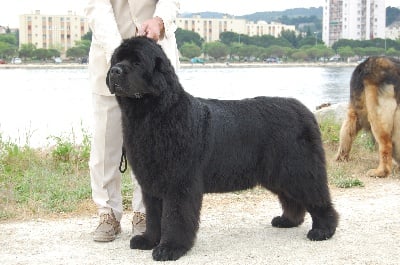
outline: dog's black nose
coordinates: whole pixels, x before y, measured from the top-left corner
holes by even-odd
[[[121,67],[117,66],[113,66],[112,68],[111,66],[110,73],[113,75],[121,75],[123,73],[123,69]]]

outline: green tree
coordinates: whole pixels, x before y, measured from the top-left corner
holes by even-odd
[[[393,57],[398,57],[399,59],[400,55],[400,50],[397,50],[393,48],[391,48],[386,51],[386,55]]]
[[[18,40],[17,42],[16,35],[11,33],[10,33],[8,34],[0,34],[0,42],[4,42],[14,46],[17,46],[18,44]]]
[[[91,42],[91,41],[86,39],[86,36],[85,38],[75,42],[75,46],[70,48],[66,51],[66,55],[67,57],[76,58],[80,58],[88,56],[90,48]]]
[[[36,59],[43,60],[47,60],[45,59],[49,58],[49,54],[47,49],[39,48],[40,49],[35,49],[33,52],[31,57],[35,57]]]
[[[47,50],[48,58],[50,58],[59,57],[61,54],[59,50],[55,49],[49,49]]]
[[[204,45],[205,51],[205,53],[217,60],[219,60],[227,56],[229,50],[228,46],[219,41],[214,42],[207,43]]]
[[[228,32],[222,32],[220,35],[220,41],[226,45],[231,45],[233,43],[239,43],[240,41],[240,34],[234,32],[230,32],[226,31]]]
[[[92,41],[92,31],[87,32],[85,35],[84,34],[81,38],[81,40],[86,40],[90,42]]]
[[[200,47],[193,43],[184,43],[180,49],[181,54],[185,57],[190,58],[196,57],[200,56],[202,52]]]
[[[371,47],[366,47],[365,49],[364,47],[365,53],[368,56],[376,56],[383,55],[385,54],[385,50],[383,48]]]
[[[329,48],[324,45],[319,46],[320,48],[320,57],[327,58],[329,58],[335,55],[335,53],[333,49]]]
[[[366,48],[359,47],[355,47],[353,50],[355,54],[356,55],[360,57],[365,57],[367,55],[365,49]]]
[[[91,43],[91,41],[85,39],[81,39],[83,40],[77,41],[75,43],[75,47],[79,47],[83,48],[88,52],[89,52]]]
[[[254,45],[242,45],[239,49],[239,57],[242,59],[246,58],[249,60],[253,57],[258,57],[258,47]]]
[[[232,42],[229,46],[229,54],[232,60],[235,57],[239,57],[239,51],[240,49],[244,44],[236,42]]]
[[[273,45],[268,48],[267,49],[267,53],[269,56],[281,58],[285,55],[286,51],[285,47],[280,46],[276,45]]]
[[[178,49],[180,49],[183,45],[185,43],[193,43],[197,45],[198,47],[202,47],[202,45],[204,41],[200,36],[198,33],[186,30],[184,30],[180,28],[178,28],[175,33],[176,38],[177,42]]]
[[[296,51],[291,54],[291,58],[296,61],[305,61],[308,57],[308,53],[307,55],[306,51],[302,50],[298,50]]]
[[[15,55],[17,50],[17,47],[6,42],[4,42],[0,41],[0,58],[7,58],[11,57]]]
[[[332,45],[332,49],[333,49],[337,52],[339,48],[344,47],[349,47],[353,48],[358,47],[363,47],[360,41],[347,39],[340,39]]]
[[[295,31],[287,30],[283,30],[281,33],[281,38],[287,40],[292,46],[293,47],[298,47],[298,46],[300,39],[296,36],[296,32]]]
[[[310,60],[318,61],[318,57],[319,59],[321,52],[320,54],[320,50],[319,48],[315,46],[312,46],[305,50],[305,51],[309,60]]]
[[[19,56],[23,58],[32,58],[34,54],[35,49],[36,51],[36,46],[34,44],[28,43],[30,44],[22,44],[20,49],[19,52]]]
[[[309,36],[308,36],[301,39],[298,44],[298,47],[311,46],[315,46],[316,44],[316,40],[315,36],[311,36],[313,35]]]
[[[269,35],[263,35],[261,36],[257,36],[249,37],[249,40],[245,43],[248,44],[249,44],[266,48],[272,45],[278,45],[279,40],[273,36]],[[284,44],[280,44],[280,45],[285,46]],[[284,39],[280,39],[281,41]],[[286,41],[285,39],[284,41]],[[290,44],[289,45],[290,47]]]
[[[66,55],[67,57],[76,58],[81,58],[87,56],[87,52],[85,48],[79,47],[72,47],[66,51]]]
[[[338,48],[337,52],[340,56],[342,58],[345,60],[350,57],[352,57],[356,55],[352,48],[349,46],[344,46],[346,47],[342,47]]]

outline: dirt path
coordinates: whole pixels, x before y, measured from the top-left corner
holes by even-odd
[[[400,179],[374,179],[367,182],[366,187],[342,190],[333,189],[333,198],[337,209],[341,215],[340,225],[334,237],[330,240],[322,242],[310,242],[305,235],[312,225],[308,214],[304,224],[298,228],[288,229],[278,229],[271,227],[270,220],[281,212],[279,204],[274,196],[262,190],[258,190],[236,194],[207,195],[203,205],[201,224],[196,244],[190,252],[173,264],[325,264],[400,264]],[[131,226],[129,221],[132,215],[128,214],[123,217],[121,236],[111,243],[96,243],[92,241],[92,232],[98,221],[97,217],[86,217],[52,220],[37,220],[25,222],[0,223],[0,264],[164,264],[153,262],[149,251],[129,250],[129,243]]]

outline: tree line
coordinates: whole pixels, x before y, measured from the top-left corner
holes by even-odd
[[[20,57],[26,60],[33,61],[44,61],[49,60],[53,58],[61,56],[61,47],[56,46],[48,49],[42,48],[38,48],[33,44],[21,44],[19,47],[19,43],[18,30],[16,33],[12,33],[0,34],[0,58],[6,59],[10,59],[14,57]],[[69,58],[74,59],[85,57],[89,56],[88,55],[91,42],[91,32],[89,32],[83,36],[80,41],[75,42],[74,46],[68,49],[67,50],[65,55]]]
[[[328,47],[322,42],[320,34],[315,34],[309,31],[303,34],[297,34],[293,31],[283,31],[279,37],[275,37],[270,35],[256,36],[252,36],[230,32],[225,32],[221,33],[219,41],[211,42],[206,43],[197,33],[181,29],[177,29],[176,34],[177,44],[183,61],[196,57],[201,57],[213,61],[262,61],[271,57],[278,58],[283,61],[308,61],[325,60],[339,54],[341,60],[345,61],[349,58],[357,56],[361,58],[369,56],[380,55],[385,55],[395,57],[400,57],[400,40],[382,39],[365,40],[365,41],[343,39],[336,42],[332,47]],[[16,56],[31,60],[45,60],[60,56],[60,49],[55,48],[47,49],[36,48],[33,44],[23,44],[19,48],[18,41],[18,33],[0,34],[0,58],[8,59]],[[89,31],[80,41],[76,42],[74,47],[70,48],[66,51],[66,57],[73,59],[80,58],[88,56],[92,35]]]
[[[327,47],[320,38],[319,34],[313,34],[309,31],[303,35],[299,35],[292,31],[283,31],[280,37],[275,37],[270,35],[256,36],[251,37],[246,35],[230,32],[221,33],[219,41],[205,43],[203,39],[195,32],[178,29],[176,34],[179,50],[184,58],[183,60],[195,57],[203,57],[218,61],[229,60],[244,61],[261,61],[270,57],[274,57],[284,61],[307,61],[326,60],[336,55],[340,55],[340,60],[347,61],[348,58],[357,56],[361,58],[369,56],[384,55],[395,57],[400,57],[400,40],[382,39],[376,39],[363,41],[342,39],[337,42],[331,47]]]

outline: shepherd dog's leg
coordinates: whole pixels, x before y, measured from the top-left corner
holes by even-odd
[[[393,152],[392,152],[394,160],[396,161],[398,167],[400,167],[400,106],[397,106],[394,117],[394,120],[392,136]]]
[[[382,85],[380,86],[369,79],[364,80],[366,100],[366,105],[368,112],[368,118],[371,125],[372,132],[379,146],[379,164],[376,169],[372,169],[367,172],[367,176],[374,177],[386,177],[390,174],[392,167],[392,135],[395,113],[397,106],[396,100],[394,94],[394,89],[393,85]]]
[[[343,122],[341,127],[340,134],[340,142],[338,151],[336,156],[336,160],[339,161],[346,161],[349,159],[349,155],[351,148],[352,144],[360,129],[360,126],[358,126],[357,117],[358,119],[357,114],[355,110],[352,105],[351,103],[348,108],[347,115],[347,116]]]

